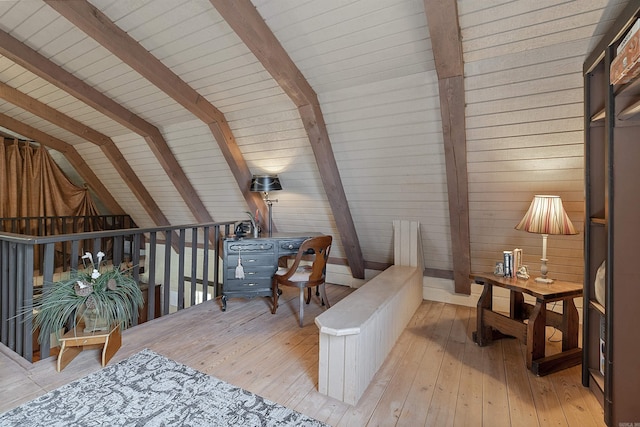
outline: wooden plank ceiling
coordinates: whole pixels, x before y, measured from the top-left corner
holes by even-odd
[[[250,1],[228,1],[212,0],[212,4],[296,105],[307,134],[342,243],[348,264],[354,277],[363,278],[365,265],[358,237],[317,96],[278,41]],[[266,206],[259,194],[249,192],[249,183],[252,175],[223,113],[176,74],[104,13],[88,1],[45,0],[46,4],[199,119],[208,126],[231,170],[250,211],[258,210],[266,217]],[[106,94],[65,69],[65,64],[58,65],[36,50],[5,31],[0,31],[0,52],[4,57],[69,94],[144,139],[197,221],[206,222],[213,220],[158,128]],[[105,134],[4,83],[0,94],[5,100],[55,125],[99,146],[128,187],[156,225],[167,225],[168,220],[111,138]],[[118,212],[123,210],[70,144],[7,116],[1,116],[1,126],[62,152],[111,211]],[[42,17],[51,13],[43,8],[35,11],[41,13],[41,26],[46,20]],[[19,13],[21,8],[15,4],[12,12]],[[95,2],[103,7],[110,2]],[[34,12],[26,9],[23,14]]]
[[[494,161],[504,153],[498,142],[509,132],[531,138],[548,131],[558,147],[573,146],[574,128],[532,130],[526,119],[513,119],[513,126],[500,134],[491,108],[502,114],[517,114],[528,107],[500,110],[524,97],[505,94],[504,102],[489,95],[522,88],[511,69],[530,66],[526,52],[532,45],[543,59],[534,73],[578,80],[580,56],[603,30],[597,24],[611,18],[625,1],[595,0],[583,9],[568,1],[463,3],[452,0],[386,0],[382,1],[216,0],[36,0],[0,2],[0,126],[20,137],[35,140],[60,152],[110,211],[130,213],[141,226],[238,219],[257,210],[266,219],[267,207],[259,194],[248,191],[252,174],[279,173],[285,186],[272,210],[278,231],[318,231],[334,235],[333,262],[347,265],[353,277],[364,278],[366,268],[380,269],[392,262],[392,219],[413,219],[422,223],[426,271],[429,276],[454,279],[456,292],[468,293],[472,241],[477,241],[475,262],[489,267],[505,242],[495,238],[493,218],[505,217],[500,235],[509,237],[511,226],[535,190],[519,183],[509,190],[517,196],[489,211],[476,200],[491,200],[499,191],[487,179],[483,162]],[[566,64],[545,57],[547,45],[559,59],[566,52],[577,52]],[[566,178],[569,207],[580,183]],[[527,93],[533,105],[553,90],[540,89],[540,93]],[[547,162],[567,176],[575,167]],[[488,80],[496,73],[502,88]],[[475,228],[468,227],[475,208]]]

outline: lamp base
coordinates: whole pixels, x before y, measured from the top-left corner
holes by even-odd
[[[539,283],[551,284],[555,280],[547,278],[548,269],[547,264],[548,259],[546,257],[546,242],[547,236],[545,233],[543,236],[543,255],[541,259],[541,266],[540,270],[541,276],[536,278],[535,281]]]

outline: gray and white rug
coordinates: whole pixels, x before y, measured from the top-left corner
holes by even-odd
[[[0,426],[44,426],[48,427],[89,426],[327,426],[321,422],[167,358],[150,350],[146,349],[128,358],[59,388],[0,415]]]

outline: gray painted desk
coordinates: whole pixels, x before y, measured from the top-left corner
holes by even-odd
[[[258,296],[272,297],[272,277],[278,267],[279,257],[296,254],[300,246],[307,238],[315,236],[319,233],[275,233],[270,237],[253,238],[249,237],[239,238],[228,238],[224,240],[224,266],[222,300],[222,311],[226,310],[228,298],[252,298]],[[238,258],[240,258],[245,278],[236,278],[236,268],[238,264]]]

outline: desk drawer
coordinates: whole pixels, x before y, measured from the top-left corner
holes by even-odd
[[[247,254],[255,252],[265,253],[269,253],[273,255],[275,252],[275,243],[270,241],[266,242],[251,242],[248,240],[246,241],[241,241],[227,242],[227,246],[226,248],[228,254],[235,254],[239,253],[243,257]]]
[[[249,295],[254,292],[258,293],[266,290],[270,294],[272,285],[271,278],[255,278],[245,277],[245,279],[228,279],[224,284],[224,293],[227,294],[240,293]]]
[[[243,265],[244,274],[246,279],[256,279],[260,278],[267,279],[271,279],[275,269],[272,265],[263,266],[257,265]],[[230,280],[235,278],[235,267],[227,268],[225,278]]]
[[[274,260],[274,254],[239,253],[241,254],[227,254],[227,267],[229,270],[238,266],[238,257],[242,258],[241,259],[241,263],[246,271],[247,268],[251,266],[273,266]]]
[[[297,240],[283,241],[279,242],[279,246],[278,251],[279,256],[285,255],[296,254],[299,248],[304,241],[299,239]]]

